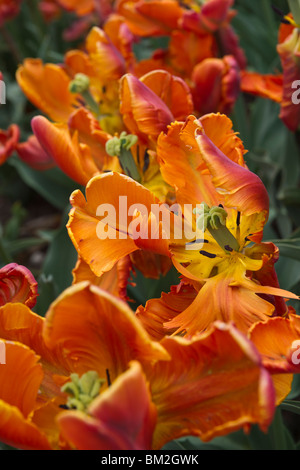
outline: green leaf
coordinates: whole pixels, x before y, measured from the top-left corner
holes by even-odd
[[[72,281],[72,271],[75,266],[77,259],[77,253],[68,235],[66,225],[68,218],[69,206],[65,211],[65,212],[61,226],[55,234],[47,252],[42,271],[44,276],[49,279],[52,279],[55,292],[55,296],[57,296],[65,289],[71,285]]]
[[[298,401],[286,399],[280,404],[281,409],[300,415],[300,402]]]
[[[16,157],[9,160],[10,164],[16,168],[20,176],[27,185],[33,189],[52,205],[62,211],[66,206],[68,204],[71,193],[76,189],[81,189],[80,185],[79,185],[70,179],[58,168],[54,168],[44,171],[37,171],[31,168],[19,159]]]

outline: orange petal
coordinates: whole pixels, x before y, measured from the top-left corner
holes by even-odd
[[[193,101],[189,87],[186,84],[180,77],[177,77],[164,70],[154,70],[145,75],[140,77],[140,81],[155,93],[167,106],[174,117],[175,120],[185,120],[187,116],[193,112],[194,108]]]
[[[118,260],[140,248],[149,249],[168,256],[169,252],[167,240],[159,238],[153,240],[142,233],[139,239],[135,239],[130,227],[134,217],[128,215],[129,208],[134,208],[138,201],[147,211],[150,217],[152,203],[160,208],[160,203],[151,192],[127,176],[116,173],[107,173],[91,179],[86,188],[86,201],[81,191],[75,191],[70,198],[73,208],[70,213],[68,228],[69,234],[79,254],[98,277],[104,272],[110,270]],[[105,209],[105,214],[96,212],[101,208]],[[152,225],[157,226],[155,218]],[[147,217],[144,225],[148,223]],[[146,226],[141,228],[145,230]]]
[[[37,282],[31,272],[24,266],[15,263],[11,263],[0,269],[0,306],[10,302],[11,303],[22,303],[31,308],[35,306],[38,293],[37,288],[38,290]]]
[[[220,112],[226,114],[230,114],[237,98],[240,92],[240,71],[237,62],[233,56],[225,56],[221,59],[215,58],[208,58],[199,63],[194,69],[192,74],[193,90],[193,97],[195,109],[200,116],[212,112]]]
[[[233,322],[240,331],[246,333],[251,326],[256,322],[265,320],[272,315],[274,309],[273,305],[243,286],[232,286],[234,280],[224,272],[207,280],[205,284],[200,290],[194,301],[184,310],[180,314],[166,322],[164,326],[171,329],[178,328],[177,332],[181,331],[185,331],[187,335],[191,336],[207,329],[214,321],[221,321],[226,323]]]
[[[174,73],[181,76],[185,79],[188,79],[188,83],[190,83],[190,78],[195,66],[204,60],[215,56],[215,41],[213,35],[206,33],[199,35],[191,31],[183,30],[173,30],[171,34],[168,51],[168,53],[165,58],[164,62],[171,65],[175,71]]]
[[[57,344],[63,349],[64,355],[72,365],[73,369],[80,374],[90,370],[96,370],[100,377],[105,377],[108,369],[112,381],[125,370],[131,360],[138,360],[142,363],[153,362],[157,360],[166,358],[166,353],[158,343],[152,342],[135,317],[126,303],[97,287],[86,282],[82,282],[71,287],[64,291],[52,305],[47,313],[44,334],[47,345],[53,349]]]
[[[259,177],[255,174],[251,172],[246,168],[239,165],[231,160],[222,152],[218,149],[205,133],[199,129],[196,132],[197,135],[196,140],[198,144],[201,155],[206,164],[211,175],[214,186],[220,194],[224,194],[225,207],[233,207],[245,215],[251,215],[257,213],[263,213],[267,219],[269,208],[269,197],[266,189]]]
[[[101,77],[101,81],[106,82],[112,80],[118,80],[126,71],[125,61],[123,57],[116,47],[113,44],[110,39],[104,31],[97,27],[93,27],[88,35],[86,39],[85,45],[91,64],[93,67],[95,74]]]
[[[74,109],[77,97],[69,91],[69,87],[70,79],[63,69],[59,65],[53,64],[43,64],[40,59],[31,59],[27,58],[24,62],[17,70],[16,77],[19,85],[27,97],[36,107],[49,116],[52,120],[65,122]]]
[[[159,299],[150,299],[144,307],[140,305],[136,311],[136,315],[145,329],[153,340],[159,341],[166,336],[175,332],[175,328],[171,330],[163,325],[172,319],[188,308],[195,299],[197,292],[193,287],[189,285],[179,284],[179,286],[172,286],[169,294],[163,293]]]
[[[1,347],[4,344],[6,355],[6,364],[0,364],[0,440],[8,444],[21,449],[32,449],[50,450],[50,446],[46,438],[30,420],[30,416],[36,405],[36,401],[39,387],[43,378],[43,374],[41,366],[38,362],[38,357],[27,347],[18,343],[2,341]]]
[[[283,79],[282,75],[260,74],[256,72],[242,71],[241,74],[241,90],[244,92],[249,93],[253,95],[271,99],[276,102],[280,103],[282,99],[282,95]]]
[[[178,21],[182,15],[182,10],[177,1],[171,0],[165,0],[161,1],[157,0],[144,1],[136,0],[122,0],[118,2],[117,9],[117,13],[125,18],[126,23],[133,34],[139,36],[151,36],[164,35],[176,28]]]
[[[88,15],[88,14],[92,13],[95,7],[94,2],[93,0],[59,0],[59,4],[64,8],[69,11],[75,11],[77,15],[82,16]]]
[[[251,342],[235,328],[231,325],[226,325],[218,322],[211,327],[207,332],[189,341],[179,337],[163,339],[161,343],[171,356],[171,361],[160,361],[151,368],[146,369],[146,376],[151,385],[152,399],[158,410],[157,426],[155,430],[153,448],[158,450],[168,441],[187,435],[195,435],[206,441],[218,436],[224,435],[241,428],[248,429],[251,424],[257,424],[265,431],[272,420],[274,409],[274,391],[271,377],[261,365],[259,355]]]
[[[217,191],[211,180],[211,176],[207,170],[207,166],[200,152],[196,139],[197,129],[204,129],[206,135],[226,157],[239,165],[245,166],[243,155],[245,152],[242,142],[236,135],[232,129],[232,122],[227,116],[218,114],[209,114],[198,120],[192,115],[187,118],[185,124],[179,123],[172,123],[166,134],[160,134],[157,144],[157,155],[163,177],[167,183],[176,188],[176,195],[177,201],[181,204],[199,204],[204,200],[209,206],[218,205],[221,201],[222,196]]]
[[[15,124],[11,124],[6,131],[0,129],[0,165],[2,165],[11,155],[15,150],[19,141],[20,135],[20,131],[19,127]]]
[[[65,375],[70,369],[69,364],[65,359],[59,346],[51,350],[48,349],[43,338],[43,332],[44,318],[36,314],[23,304],[15,304],[9,303],[0,308],[0,337],[9,341],[17,341],[27,346],[39,355],[44,368],[45,375],[51,370],[49,380],[43,380],[43,390],[46,394],[51,392],[52,385],[51,377],[53,373]]]
[[[72,179],[80,184],[85,185],[91,177],[98,173],[98,169],[92,157],[90,148],[85,145],[79,143],[77,131],[71,135],[67,124],[54,124],[42,116],[35,116],[31,122],[33,131],[39,143],[43,149],[49,156],[53,158],[62,171]]]
[[[263,364],[269,372],[273,374],[284,373],[300,373],[300,318],[296,315],[291,314],[288,318],[277,317],[271,318],[267,321],[254,324],[249,333],[250,340],[254,343],[262,357]]]
[[[88,415],[81,412],[64,412],[59,415],[58,422],[64,437],[78,450],[150,450],[153,432],[156,422],[156,409],[152,402],[147,383],[139,362],[132,362],[129,369],[118,377],[106,391],[93,401],[88,410]]]
[[[127,288],[132,268],[129,256],[122,258],[114,265],[112,269],[104,273],[99,277],[94,274],[87,263],[86,263],[79,257],[75,267],[72,272],[73,274],[73,285],[84,281],[88,281],[113,295],[118,296],[124,300],[128,300],[127,293]]]
[[[123,117],[124,122],[130,133],[138,135],[142,139],[146,140],[150,137],[156,139],[161,131],[166,130],[168,124],[170,124],[174,119],[173,115],[165,103],[150,89],[137,78],[130,74],[126,74],[120,81],[120,111]]]

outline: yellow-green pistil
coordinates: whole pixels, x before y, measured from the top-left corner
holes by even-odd
[[[209,232],[219,245],[225,252],[239,251],[240,247],[238,242],[226,226],[226,222],[227,214],[226,210],[221,206],[214,206],[210,207],[205,203],[201,203],[201,209],[195,209],[194,213],[199,216],[197,218],[197,227],[204,232],[206,230],[210,231]]]
[[[70,82],[69,87],[70,92],[76,94],[80,94],[83,98],[88,108],[95,114],[97,118],[101,118],[99,104],[95,100],[90,91],[90,80],[88,76],[82,73],[79,73],[75,75],[74,79]]]
[[[76,409],[81,411],[85,411],[90,403],[98,396],[101,388],[105,381],[104,379],[101,379],[95,371],[89,371],[80,377],[75,373],[70,375],[71,381],[65,384],[62,388],[62,392],[69,394],[66,405],[68,409]]]

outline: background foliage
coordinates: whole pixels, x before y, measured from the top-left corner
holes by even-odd
[[[29,168],[14,155],[0,169],[0,267],[12,261],[25,265],[32,271],[39,283],[39,299],[34,311],[43,316],[49,305],[61,291],[72,283],[72,271],[78,255],[68,237],[65,226],[69,209],[69,196],[78,186],[58,169],[37,172]],[[291,133],[279,119],[279,105],[270,101],[240,94],[231,118],[248,151],[246,158],[249,168],[260,176],[267,188],[270,198],[270,218],[265,230],[264,240],[273,241],[280,249],[281,257],[277,264],[277,272],[281,287],[297,293],[300,289],[300,135]],[[31,133],[30,122],[34,114],[41,114],[28,102],[15,81],[16,67],[27,57],[38,57],[47,62],[61,63],[64,54],[69,48],[77,47],[80,42],[67,42],[63,40],[63,31],[74,19],[70,13],[45,25],[34,0],[24,0],[21,14],[0,29],[0,69],[3,73],[7,92],[7,105],[1,106],[0,119],[0,128],[6,129],[11,123],[19,124],[21,131],[21,140],[26,140]],[[272,4],[288,14],[288,6],[286,0],[236,0],[235,7],[238,12],[232,23],[247,57],[249,69],[264,73],[275,73],[281,71],[280,61],[276,49],[280,20],[272,8]],[[300,437],[298,399],[300,395],[300,380],[294,380],[291,402],[287,401],[279,408],[268,434],[264,434],[255,427],[247,437],[242,431],[205,444],[194,438],[182,439],[167,445],[166,449],[182,450],[187,449],[298,449]],[[139,304],[144,304],[150,297],[159,297],[162,290],[167,291],[170,285],[177,283],[177,274],[172,270],[165,279],[156,281],[146,279],[138,272],[136,278],[137,288],[130,287],[129,295]],[[158,45],[165,46],[166,38],[144,41],[135,48],[138,58],[148,57]]]

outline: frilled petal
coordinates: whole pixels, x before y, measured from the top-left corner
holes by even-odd
[[[70,79],[61,66],[54,64],[45,64],[39,59],[31,59],[27,58],[24,62],[17,70],[16,77],[19,85],[29,100],[40,110],[48,115],[52,120],[66,122],[69,116],[73,111],[77,103],[77,96],[69,91],[69,87]]]
[[[81,144],[87,145],[90,150],[96,168],[100,171],[112,170],[121,172],[122,170],[117,157],[112,157],[107,154],[105,148],[106,143],[112,136],[101,129],[98,122],[90,112],[86,108],[82,107],[72,113],[68,121],[68,126],[71,133],[78,132],[78,139]],[[82,162],[83,166],[84,162]]]
[[[20,131],[19,127],[15,124],[11,124],[7,130],[0,129],[0,165],[4,163],[12,154],[16,150],[20,137]],[[1,89],[0,92],[1,95]]]
[[[126,66],[124,58],[119,51],[114,45],[106,33],[98,27],[93,27],[88,35],[86,39],[85,46],[92,66],[96,75],[100,77],[103,82],[119,79],[126,71]]]
[[[99,277],[94,274],[87,263],[85,262],[79,257],[75,267],[72,272],[73,276],[73,285],[83,281],[87,281],[116,296],[118,296],[124,300],[128,300],[127,293],[127,286],[132,283],[130,279],[132,268],[132,264],[129,256],[122,258],[114,265],[112,269],[104,273]]]
[[[78,132],[71,133],[67,124],[52,124],[49,120],[42,116],[37,116],[32,119],[32,129],[40,145],[50,158],[53,158],[62,171],[72,179],[80,184],[85,185],[91,177],[98,173],[98,169],[91,154],[91,150],[87,145],[79,143]]]
[[[47,313],[44,328],[44,338],[49,348],[53,348],[59,345],[77,373],[81,374],[89,370],[96,370],[100,377],[106,377],[107,370],[112,380],[127,369],[128,363],[132,360],[138,360],[142,363],[147,362],[152,363],[159,359],[164,359],[168,356],[160,345],[150,340],[146,333],[125,302],[117,298],[97,287],[86,282],[82,282],[71,287],[64,291],[52,305]]]
[[[146,140],[150,137],[156,139],[161,131],[166,130],[168,124],[172,122],[174,118],[170,110],[161,98],[137,78],[131,74],[127,74],[120,80],[120,111],[123,117],[124,122],[130,133],[138,135],[142,140]]]
[[[70,198],[73,208],[70,213],[68,228],[69,234],[79,254],[90,267],[94,273],[98,276],[111,269],[118,260],[140,248],[148,249],[164,255],[169,255],[167,240],[161,238],[162,234],[155,215],[151,217],[151,207],[160,207],[160,203],[151,192],[127,176],[116,173],[107,173],[91,179],[86,188],[86,200],[80,191],[75,191]],[[140,211],[142,206],[144,212],[139,219],[140,230],[136,229],[134,216],[135,210]],[[152,233],[158,237],[152,239]],[[151,222],[154,228],[151,233]],[[131,214],[127,213],[131,210]]]
[[[275,268],[275,264],[279,258],[279,249],[272,243],[259,243],[261,244],[256,244],[245,249],[245,253],[250,257],[254,259],[262,259],[263,263],[262,267],[253,274],[253,279],[257,280],[262,286],[268,286],[280,289],[280,286]],[[274,315],[279,316],[283,316],[289,311],[284,296],[279,296],[265,295],[266,300],[267,300],[275,306]]]
[[[56,162],[54,161],[53,157],[44,151],[40,144],[35,135],[33,135],[28,138],[28,140],[17,145],[16,150],[19,158],[32,168],[39,171],[47,170],[56,166]]]
[[[282,99],[283,83],[283,75],[260,74],[252,71],[245,70],[241,72],[241,90],[247,93],[264,98],[268,98],[276,102],[280,103]]]
[[[181,204],[198,203],[205,202],[210,206],[218,204],[223,201],[223,196],[218,193],[211,180],[211,176],[207,170],[207,165],[200,152],[195,137],[198,130],[204,129],[205,134],[227,158],[241,166],[245,166],[243,155],[245,152],[242,142],[232,129],[232,122],[227,116],[218,114],[209,114],[198,120],[193,116],[189,116],[184,124],[180,123],[172,123],[168,128],[168,132],[160,134],[157,144],[157,154],[161,169],[162,175],[166,182],[176,189],[176,199]]]
[[[186,83],[179,77],[175,76],[164,70],[155,70],[139,78],[141,82],[154,92],[167,106],[172,114],[175,120],[181,121],[186,119],[186,117],[193,112],[194,108],[193,101],[190,90]]]
[[[8,303],[22,303],[31,308],[31,307],[35,306],[38,294],[38,285],[32,273],[24,266],[15,263],[11,263],[0,269],[0,307]]]
[[[229,159],[210,139],[205,133],[205,130],[198,129],[196,132],[196,140],[202,157],[212,177],[212,181],[216,189],[219,193],[224,195],[225,206],[235,208],[243,214],[248,215],[263,213],[267,220],[269,208],[269,197],[266,189],[259,177],[244,167]]]
[[[146,376],[151,385],[152,400],[157,407],[158,413],[157,424],[154,435],[153,448],[159,449],[167,442],[187,434],[199,436],[201,440],[205,441],[241,428],[248,430],[250,425],[256,423],[265,431],[272,420],[274,409],[274,391],[271,378],[261,364],[259,356],[252,343],[233,326],[216,323],[204,334],[189,341],[182,338],[164,338],[161,343],[171,356],[171,361],[159,361],[151,370],[147,369]]]
[[[210,58],[215,56],[215,41],[213,35],[206,33],[200,35],[190,31],[177,29],[172,31],[169,44],[168,51],[163,56],[156,53],[154,57],[159,59],[163,59],[164,66],[172,66],[174,70],[172,73],[179,75],[190,83],[190,78],[192,74],[194,67],[206,59]],[[158,66],[157,68],[162,68]]]
[[[20,449],[50,450],[50,446],[46,437],[31,421],[31,415],[36,406],[37,395],[43,376],[43,372],[40,364],[38,364],[39,357],[31,350],[27,347],[19,343],[1,341],[1,346],[5,345],[6,360],[5,364],[0,365],[0,437],[1,441]]]
[[[77,450],[150,450],[154,428],[156,423],[156,408],[152,402],[149,387],[140,364],[136,362],[132,362],[129,369],[118,377],[106,391],[93,401],[88,410],[88,415],[81,412],[64,412],[59,415],[58,422],[64,436]]]
[[[233,56],[225,56],[221,59],[215,58],[208,58],[199,63],[194,69],[191,77],[193,83],[192,88],[193,94],[193,98],[195,109],[200,116],[213,112],[218,112],[226,114],[230,114],[237,98],[240,92],[240,71],[237,62]]]
[[[263,364],[269,372],[273,374],[284,373],[300,373],[300,317],[291,313],[287,318],[278,317],[270,318],[268,321],[255,324],[248,333],[251,340],[255,345],[262,357]]]
[[[148,300],[145,306],[139,306],[136,311],[136,315],[145,329],[153,340],[159,341],[168,335],[170,335],[175,332],[175,327],[173,331],[163,325],[172,319],[188,308],[195,299],[197,295],[197,291],[190,285],[179,284],[178,286],[172,286],[170,293],[163,293],[159,299],[152,299]]]
[[[164,326],[172,330],[176,328],[178,333],[183,331],[189,336],[205,330],[215,321],[221,321],[226,323],[233,322],[239,330],[246,333],[253,324],[258,321],[263,321],[272,315],[274,309],[273,305],[243,286],[232,286],[235,277],[226,276],[226,272],[207,280],[205,284],[200,290],[194,301],[184,310],[176,316],[165,322]]]

